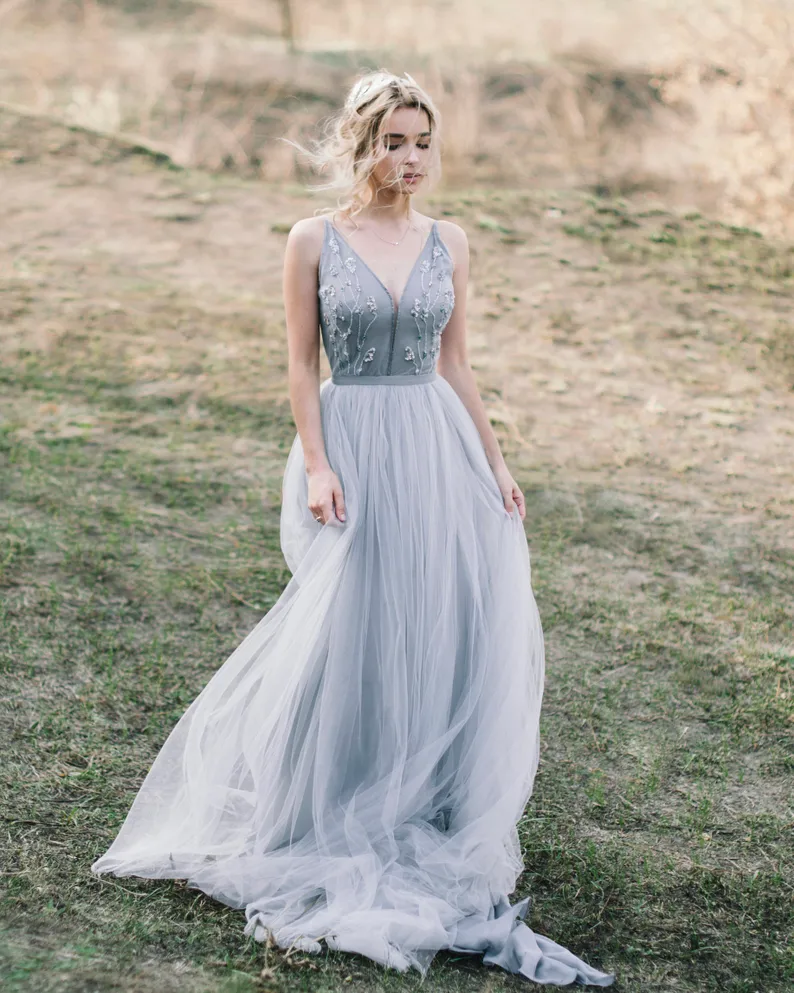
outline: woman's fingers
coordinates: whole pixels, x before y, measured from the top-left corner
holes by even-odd
[[[328,497],[321,500],[319,508],[315,516],[318,518],[320,523],[326,523],[333,515],[332,499]]]
[[[339,520],[344,521],[345,519],[345,511],[344,498],[341,486],[336,486],[333,491],[335,506],[336,504],[336,512]]]
[[[319,506],[311,510],[316,521],[323,524],[337,516],[340,521],[345,521],[345,516],[344,501],[341,489],[334,488],[332,496],[325,499],[320,502]],[[336,505],[336,511],[333,509]]]
[[[514,499],[517,506],[518,506],[521,519],[523,520],[525,516],[525,499],[521,490],[516,486],[513,492]]]
[[[344,498],[341,485],[337,476],[332,472],[319,474],[311,474],[309,478],[309,498],[308,505],[314,519],[319,523],[323,524],[337,517],[343,522],[345,518]]]

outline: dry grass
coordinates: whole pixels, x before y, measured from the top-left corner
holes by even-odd
[[[303,179],[302,165],[279,137],[304,137],[337,105],[356,70],[385,63],[415,73],[437,97],[446,122],[445,153],[447,186],[580,187],[620,194],[645,189],[663,193],[668,201],[718,214],[731,222],[783,236],[793,232],[794,138],[792,8],[783,0],[740,0],[691,8],[672,1],[651,6],[605,4],[568,0],[539,15],[530,5],[498,0],[484,19],[475,0],[374,5],[356,0],[331,5],[325,0],[291,0],[294,33],[302,54],[290,54],[281,36],[284,20],[282,0],[121,2],[110,5],[64,0],[5,0],[0,6],[0,100],[103,132],[128,134],[166,152],[176,163],[274,180]]]
[[[4,821],[0,975],[11,991],[386,992],[420,989],[418,978],[390,975],[355,957],[292,958],[243,943],[239,916],[173,884],[94,881],[86,867],[109,840],[163,737],[215,667],[276,599],[287,578],[277,541],[281,470],[294,428],[287,403],[280,281],[284,233],[318,204],[303,194],[301,165],[276,136],[303,136],[334,108],[357,69],[384,63],[422,78],[439,99],[446,124],[446,186],[420,208],[463,224],[472,244],[469,347],[487,407],[527,501],[534,581],[550,651],[540,776],[521,834],[528,867],[521,888],[536,895],[531,924],[616,972],[626,993],[788,993],[794,981],[792,895],[794,617],[794,336],[790,319],[794,249],[777,235],[791,231],[791,18],[784,4],[735,2],[721,20],[707,8],[563,0],[541,16],[528,4],[463,0],[427,5],[294,0],[298,55],[281,41],[281,5],[260,0],[87,2],[0,0],[0,103],[20,105],[26,114],[0,113],[0,522],[0,692],[3,696],[0,813]],[[522,984],[456,956],[440,957],[423,989],[431,993],[506,993]]]
[[[705,183],[711,192],[711,204],[730,222],[756,226],[772,234],[794,236],[794,9],[790,4],[765,0],[737,0],[726,9],[704,9],[697,21],[678,19],[681,32],[690,36],[699,59],[689,58],[663,70],[665,77],[658,90],[665,105],[683,109],[679,126],[648,141],[646,155],[657,164],[658,172],[676,180],[688,174],[691,178],[690,190]]]
[[[794,370],[788,314],[794,281],[792,247],[706,217],[673,210],[645,196],[597,198],[567,191],[491,190],[437,194],[425,209],[463,224],[473,248],[468,331],[475,372],[511,467],[526,494],[534,583],[549,648],[540,773],[520,832],[527,865],[518,893],[533,893],[531,925],[617,973],[625,993],[789,993],[794,975],[792,748],[794,741],[794,466]],[[280,276],[285,231],[317,203],[284,186],[180,169],[89,134],[0,113],[3,190],[0,269],[0,694],[2,698],[0,976],[12,993],[148,992],[353,993],[516,993],[527,984],[461,956],[440,956],[427,979],[390,974],[353,955],[286,956],[243,941],[241,916],[173,883],[93,879],[87,868],[108,843],[164,737],[207,678],[274,601],[288,578],[277,542],[281,474],[294,429],[287,400]]]

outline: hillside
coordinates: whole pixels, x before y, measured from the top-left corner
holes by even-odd
[[[529,924],[619,975],[621,991],[780,993],[791,988],[794,863],[794,527],[794,333],[791,321],[794,248],[713,218],[677,211],[650,197],[600,198],[566,189],[441,191],[416,206],[464,226],[473,249],[468,331],[472,363],[511,468],[525,493],[535,588],[548,641],[540,774],[521,829],[527,867],[519,892],[535,895]],[[11,991],[414,990],[420,978],[384,974],[363,959],[331,955],[314,960],[243,944],[241,917],[178,885],[92,878],[87,866],[109,841],[166,733],[218,665],[276,599],[288,578],[277,540],[281,472],[294,431],[287,396],[280,280],[285,232],[322,202],[297,187],[182,169],[155,155],[74,127],[0,111],[0,555],[1,813],[6,837],[0,965]],[[527,985],[458,956],[440,956],[422,989],[434,991],[517,990]]]

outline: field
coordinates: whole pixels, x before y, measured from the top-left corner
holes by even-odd
[[[469,343],[473,366],[512,471],[525,492],[535,589],[548,641],[540,772],[520,830],[527,866],[515,897],[533,894],[529,925],[619,976],[615,989],[629,993],[783,993],[794,986],[794,461],[794,332],[791,321],[794,257],[792,245],[637,192],[622,198],[565,189],[478,186],[435,193],[419,209],[460,222],[472,243]],[[244,941],[242,916],[176,884],[92,878],[87,867],[107,846],[168,730],[220,663],[275,601],[288,578],[278,541],[281,472],[294,432],[287,396],[280,280],[285,232],[324,201],[307,196],[301,184],[178,168],[164,158],[76,128],[0,111],[0,590],[2,888],[0,973],[13,993],[312,991],[516,992],[528,985],[463,956],[439,955],[427,979],[388,973],[353,955],[293,956]]]

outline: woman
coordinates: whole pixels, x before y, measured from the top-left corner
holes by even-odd
[[[523,866],[515,827],[531,792],[539,754],[538,728],[544,675],[543,637],[531,586],[523,494],[505,465],[466,358],[465,311],[468,247],[462,228],[415,212],[410,198],[438,167],[439,119],[431,100],[410,77],[367,73],[354,84],[331,134],[313,155],[318,166],[333,165],[337,182],[348,194],[337,212],[297,222],[288,236],[284,272],[291,405],[298,430],[285,467],[280,541],[292,577],[278,601],[227,660],[180,720],[157,757],[112,847],[92,867],[96,873],[184,878],[214,898],[246,911],[248,934],[317,953],[322,946],[359,953],[392,968],[426,970],[439,949],[481,952],[486,960],[541,983],[609,985],[614,980],[523,924],[529,897],[511,908],[507,899]],[[319,383],[318,324],[333,376]]]

